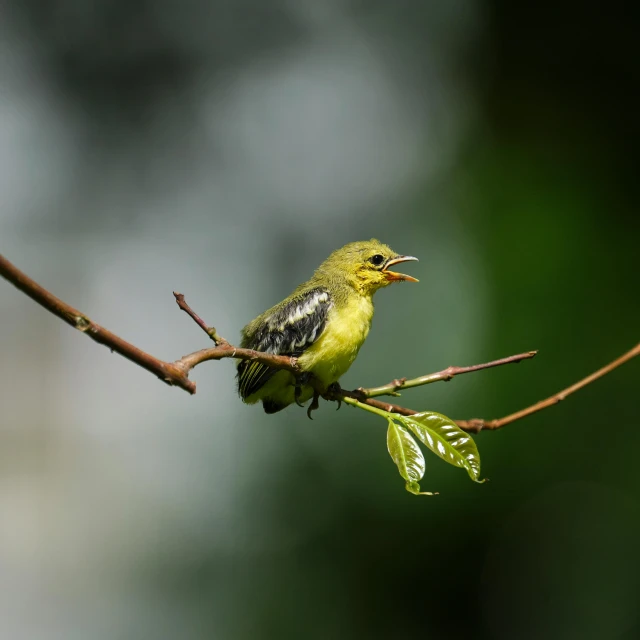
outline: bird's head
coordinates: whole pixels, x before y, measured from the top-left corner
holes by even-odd
[[[400,263],[410,261],[418,261],[414,256],[400,255],[384,244],[374,239],[367,241],[361,241],[350,243],[332,253],[322,265],[318,271],[332,278],[344,278],[361,293],[372,294],[377,290],[394,282],[402,281],[419,282],[415,277],[392,271],[391,267]]]

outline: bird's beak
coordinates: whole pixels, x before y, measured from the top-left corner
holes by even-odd
[[[411,276],[388,270],[390,266],[409,261],[418,261],[418,258],[411,256],[399,256],[389,260],[385,265],[381,272],[385,274],[388,281],[400,281],[419,282],[419,280]]]

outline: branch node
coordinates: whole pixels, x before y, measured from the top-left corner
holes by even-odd
[[[357,400],[361,402],[366,402],[368,398],[367,390],[366,389],[362,387],[358,387],[351,392],[352,397]]]
[[[75,328],[82,332],[86,332],[87,330],[91,328],[91,321],[87,318],[83,316],[76,316],[74,320],[75,322]]]
[[[468,421],[468,428],[472,433],[478,434],[484,429],[486,425],[485,420],[481,419],[472,419]]]

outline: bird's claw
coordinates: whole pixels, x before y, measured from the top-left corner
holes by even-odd
[[[307,414],[308,418],[312,420],[313,419],[311,415],[312,412],[318,410],[320,405],[319,404],[319,392],[314,390],[314,393],[312,401],[307,410]]]
[[[300,398],[302,391],[302,385],[307,383],[309,377],[307,373],[303,373],[296,377],[294,392],[294,399],[297,405],[304,408],[304,405],[300,402]]]
[[[320,408],[319,400],[320,396],[327,400],[337,401],[338,405],[337,410],[341,409],[342,401],[341,395],[342,390],[338,382],[330,384],[327,388],[326,392],[322,394],[315,388],[312,401],[307,410],[307,415],[309,419],[313,419],[311,414]],[[304,373],[297,377],[294,390],[294,397],[295,401],[298,406],[305,406],[300,403],[299,399],[301,395],[302,387],[308,380],[308,374]]]
[[[342,404],[342,400],[341,396],[342,388],[338,382],[333,382],[327,389],[327,391],[324,397],[328,400],[336,401],[338,404],[336,411],[340,409]]]
[[[301,386],[300,384],[296,384],[294,388],[294,398],[297,405],[301,407],[305,407],[304,406],[300,401],[301,391]]]

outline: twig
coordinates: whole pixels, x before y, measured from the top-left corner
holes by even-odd
[[[362,397],[371,398],[383,395],[399,395],[397,392],[402,389],[406,389],[429,384],[440,381],[450,381],[457,375],[478,371],[503,365],[522,362],[520,361],[535,357],[538,352],[536,350],[527,352],[503,358],[486,363],[469,366],[450,366],[441,371],[416,378],[408,380],[404,378],[394,380],[387,384],[382,386],[371,388],[359,388],[357,391],[362,394]]]
[[[207,335],[213,340],[216,345],[229,344],[227,340],[218,335],[215,327],[208,327],[204,321],[196,314],[186,302],[183,294],[174,291],[173,294],[180,309],[186,312]]]
[[[260,362],[274,368],[287,370],[293,373],[300,373],[301,371],[297,363],[297,358],[291,356],[270,354],[249,349],[236,347],[226,342],[214,348],[200,350],[182,357],[175,362],[184,367],[187,372],[203,362],[228,358],[235,358],[243,360],[252,360]]]
[[[523,418],[560,402],[570,395],[612,371],[640,354],[640,342],[629,351],[605,366],[576,383],[557,393],[526,408],[499,419],[488,421],[477,419],[466,421],[457,421],[460,427],[466,430],[496,430]]]

